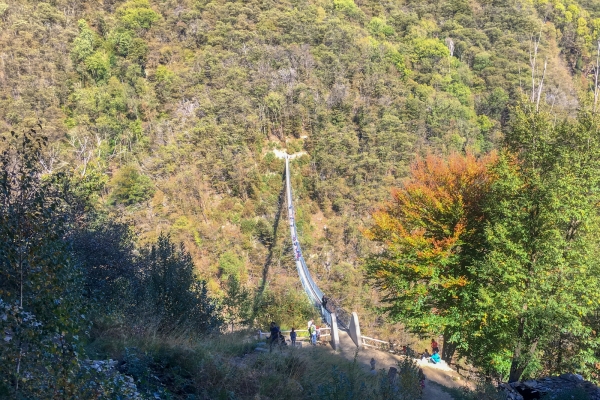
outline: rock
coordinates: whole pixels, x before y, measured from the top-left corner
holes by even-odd
[[[542,378],[535,380],[530,380],[523,382],[506,383],[499,385],[499,388],[506,393],[508,398],[512,400],[525,400],[538,399],[547,394],[555,394],[572,392],[578,389],[583,390],[589,395],[591,399],[596,399],[600,400],[600,388],[590,382],[584,380],[582,376],[577,374],[563,374],[559,376]]]
[[[504,383],[499,385],[499,389],[503,390],[506,394],[508,399],[513,400],[524,400],[522,395],[515,390],[510,384]]]

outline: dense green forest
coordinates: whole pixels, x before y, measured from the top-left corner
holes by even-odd
[[[315,315],[301,291],[285,226],[280,221],[283,187],[283,163],[271,150],[307,153],[291,162],[298,224],[307,262],[320,286],[334,303],[359,312],[363,330],[383,339],[393,339],[403,325],[422,335],[444,333],[455,351],[489,375],[539,374],[573,369],[598,381],[597,309],[598,295],[581,289],[595,284],[595,211],[591,205],[599,187],[593,177],[597,90],[597,41],[600,36],[600,6],[593,0],[398,0],[394,2],[363,0],[263,0],[236,1],[172,0],[36,1],[1,0],[0,5],[0,130],[3,134],[0,310],[8,347],[1,347],[2,391],[12,394],[22,380],[23,398],[39,397],[47,387],[83,390],[73,382],[89,382],[80,366],[87,343],[117,330],[121,334],[195,335],[247,327],[263,327],[273,319],[287,329]],[[389,243],[372,214],[396,199],[389,192],[415,179],[415,161],[431,155],[444,159],[460,156],[489,163],[490,188],[478,186],[486,211],[466,209],[467,216],[488,221],[448,248],[452,256],[422,261],[460,267],[434,284],[449,285],[451,296],[464,296],[457,303],[440,295],[415,311],[406,305],[415,298],[396,296],[385,288],[428,283],[431,276],[398,275],[406,280],[385,284],[378,273],[382,255],[401,260],[411,252],[378,252]],[[523,232],[533,228],[520,213],[538,200],[546,206],[535,241],[549,252],[540,271],[555,275],[552,257],[569,271],[579,270],[576,289],[552,301],[573,303],[573,308],[553,309],[554,314],[536,314],[534,304],[560,285],[550,280],[527,283],[528,298],[515,280],[531,278],[522,254],[534,255]],[[544,358],[524,356],[511,366],[515,345],[512,329],[487,323],[491,319],[524,323],[519,344]],[[575,230],[562,243],[543,236],[568,232],[570,212],[585,220],[585,236],[574,251]],[[555,318],[553,329],[528,328],[522,305],[530,304],[535,322]],[[56,359],[62,360],[35,383],[24,378],[20,365],[36,371]],[[502,278],[507,286],[486,292],[486,284]],[[422,317],[433,308],[449,312],[430,319]],[[501,293],[521,293],[507,306]],[[427,217],[406,226],[428,227]],[[513,259],[513,270],[497,273],[506,267],[505,259]],[[515,247],[501,247],[509,235]],[[567,349],[550,354],[548,347]],[[462,276],[474,285],[461,285]],[[474,315],[461,323],[466,311]],[[580,175],[574,165],[587,168]]]

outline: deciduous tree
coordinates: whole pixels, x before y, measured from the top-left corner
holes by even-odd
[[[482,204],[494,179],[487,169],[498,159],[494,153],[479,159],[470,154],[463,156],[455,153],[446,160],[438,156],[431,155],[415,162],[407,179],[401,187],[392,192],[393,200],[374,214],[374,224],[366,233],[368,238],[377,242],[383,247],[381,252],[368,258],[366,264],[367,274],[385,293],[383,300],[388,304],[385,309],[393,321],[403,322],[409,329],[420,334],[444,332],[446,344],[443,357],[450,359],[458,342],[465,312],[474,304],[476,273],[469,267],[485,252],[483,223],[486,217]]]

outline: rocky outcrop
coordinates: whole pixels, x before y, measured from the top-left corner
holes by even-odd
[[[590,400],[600,400],[600,388],[590,382],[584,380],[580,375],[572,374],[564,374],[556,377],[550,377],[522,382],[518,382],[507,384],[501,384],[500,388],[507,394],[507,398],[511,400],[526,400],[539,399],[543,396],[548,394],[552,395],[565,394],[574,394],[578,392],[585,392],[589,396]]]

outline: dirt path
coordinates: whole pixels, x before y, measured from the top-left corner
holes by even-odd
[[[389,367],[395,366],[400,359],[397,355],[369,348],[360,349],[357,354],[355,344],[347,333],[340,330],[340,350],[336,353],[352,361],[356,355],[359,364],[366,370],[370,370],[370,361],[373,357],[376,361],[376,369],[389,369]],[[452,370],[443,370],[432,366],[420,365],[426,377],[425,388],[423,394],[423,400],[452,400],[451,396],[442,390],[438,385],[427,384],[432,381],[443,386],[456,388],[464,386],[467,382],[459,374]]]

